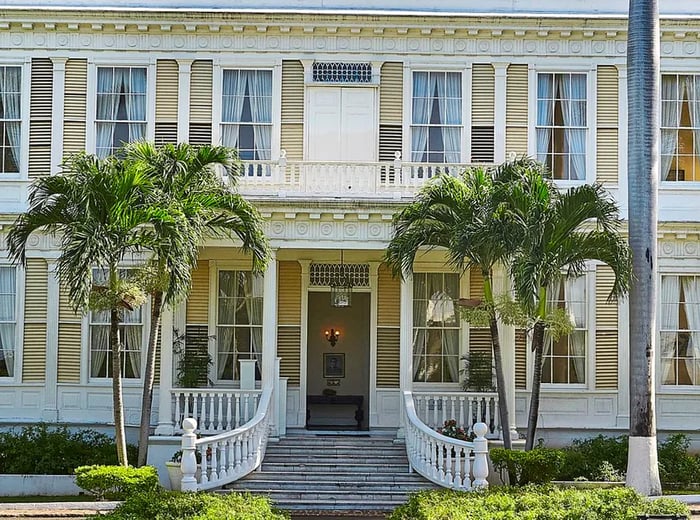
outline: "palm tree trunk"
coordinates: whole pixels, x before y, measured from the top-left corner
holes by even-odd
[[[117,452],[117,456],[119,464],[124,466],[128,466],[128,457],[126,447],[125,427],[124,422],[122,385],[121,374],[121,344],[119,332],[120,315],[118,309],[112,308],[110,311],[110,349],[112,353],[112,378],[113,400],[115,431],[115,441]]]
[[[659,174],[659,34],[658,4],[656,0],[630,0],[628,43],[628,166],[629,238],[633,262],[633,277],[629,297],[629,357],[630,420],[627,485],[646,495],[661,495],[657,456],[655,412],[655,343],[657,258],[657,189]]]
[[[540,391],[542,376],[542,366],[545,324],[542,320],[538,320],[535,324],[533,328],[532,348],[535,354],[533,366],[533,371],[530,406],[529,410],[525,449],[529,450],[533,449],[537,426],[540,400]]]
[[[146,366],[144,376],[144,384],[142,396],[142,406],[140,424],[137,465],[140,466],[146,465],[148,449],[148,440],[150,432],[150,420],[152,405],[156,358],[158,338],[160,327],[163,307],[162,303],[163,299],[163,291],[157,291],[152,294],[151,318],[146,360]]]

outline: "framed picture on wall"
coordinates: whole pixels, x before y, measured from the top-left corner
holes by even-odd
[[[323,353],[323,378],[345,378],[345,353]]]

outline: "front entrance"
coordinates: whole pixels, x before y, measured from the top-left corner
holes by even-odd
[[[370,292],[353,292],[352,307],[336,308],[330,306],[329,292],[308,292],[307,381],[307,418],[306,425],[308,429],[368,429],[369,420],[370,340]]]

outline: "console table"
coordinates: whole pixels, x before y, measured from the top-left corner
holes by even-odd
[[[364,417],[363,405],[364,397],[363,395],[334,395],[330,396],[322,395],[307,395],[307,401],[306,424],[307,428],[311,426],[310,424],[311,414],[310,405],[316,404],[325,405],[351,405],[356,406],[354,417],[357,424],[357,429],[360,431]]]

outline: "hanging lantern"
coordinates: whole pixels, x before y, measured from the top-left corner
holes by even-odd
[[[343,252],[341,249],[341,261],[338,273],[336,275],[333,282],[330,287],[331,291],[331,301],[330,303],[332,307],[341,308],[351,307],[352,301],[352,282],[343,261]]]

